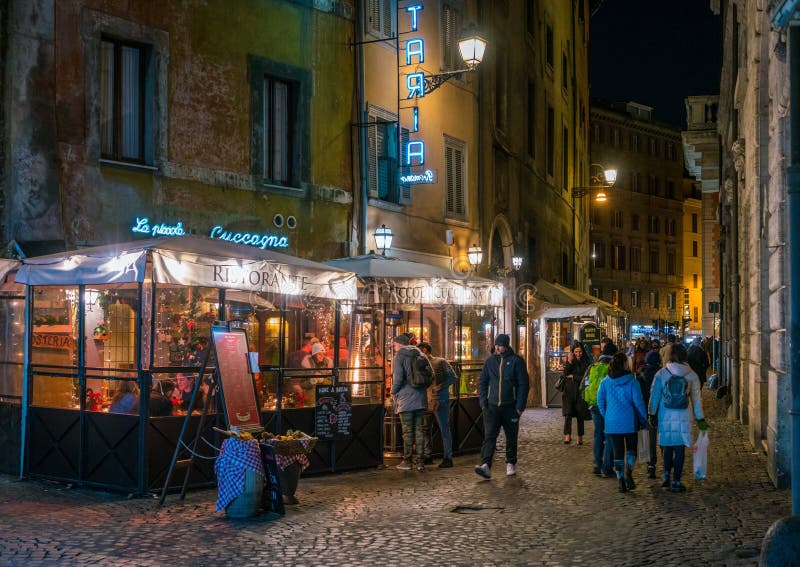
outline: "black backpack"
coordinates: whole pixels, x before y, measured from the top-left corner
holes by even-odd
[[[411,372],[407,379],[408,384],[417,388],[428,388],[433,383],[434,377],[434,373],[431,364],[425,355],[422,354],[421,351],[417,351],[415,356],[411,361]]]
[[[689,405],[688,393],[689,387],[688,382],[684,376],[673,374],[666,381],[664,385],[663,398],[664,407],[671,409],[686,409]]]

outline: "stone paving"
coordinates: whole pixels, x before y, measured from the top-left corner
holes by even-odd
[[[706,408],[711,426],[709,480],[694,481],[689,461],[686,494],[665,493],[657,480],[646,480],[643,464],[636,467],[637,490],[620,495],[614,480],[603,480],[591,474],[591,422],[587,423],[586,445],[563,445],[559,409],[530,409],[523,415],[518,477],[506,477],[499,461],[492,481],[483,481],[473,473],[476,456],[457,457],[453,469],[428,468],[425,472],[403,472],[390,468],[302,479],[298,493],[301,504],[289,507],[285,517],[265,515],[246,520],[230,520],[214,511],[214,490],[193,491],[182,504],[173,495],[160,510],[153,498],[127,499],[124,495],[70,488],[57,484],[0,477],[0,565],[391,565],[756,565],[764,532],[776,520],[790,513],[790,492],[774,490],[765,471],[765,457],[748,446],[743,426],[725,420],[722,408],[707,393]]]

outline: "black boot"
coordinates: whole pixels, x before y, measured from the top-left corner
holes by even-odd
[[[619,492],[624,493],[628,491],[626,484],[625,478],[618,478],[619,488]]]

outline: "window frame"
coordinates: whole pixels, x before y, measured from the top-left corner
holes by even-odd
[[[368,34],[376,38],[383,39],[389,39],[397,36],[397,0],[367,0],[366,6],[364,12],[364,28]],[[371,20],[371,13],[373,9],[379,20],[375,26]],[[386,29],[386,24],[385,19],[388,14],[390,20],[388,31]]]
[[[444,133],[444,151],[443,151],[445,171],[444,196],[444,217],[448,219],[467,221],[469,217],[468,164],[468,147],[467,142],[448,135]],[[461,196],[463,212],[451,211],[448,205],[450,186],[450,178],[448,172],[447,153],[449,149],[453,150],[455,160],[455,152],[461,152],[461,158],[459,166],[462,183]],[[454,202],[456,193],[454,189]]]

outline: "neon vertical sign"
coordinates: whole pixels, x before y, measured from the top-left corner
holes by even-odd
[[[404,55],[405,66],[419,65],[425,61],[425,44],[423,38],[413,36],[406,40],[404,48]],[[416,100],[425,97],[425,76],[423,72],[415,69],[405,75],[406,100]],[[410,137],[406,143],[404,166],[409,167],[425,165],[425,143],[421,140]],[[404,10],[410,19],[410,30],[412,34],[419,31],[420,18],[423,7],[422,3],[407,6]],[[413,120],[412,133],[419,133],[420,119],[418,105],[413,106]],[[403,176],[407,179],[415,179],[422,176]],[[432,177],[426,177],[427,182],[432,182]]]

